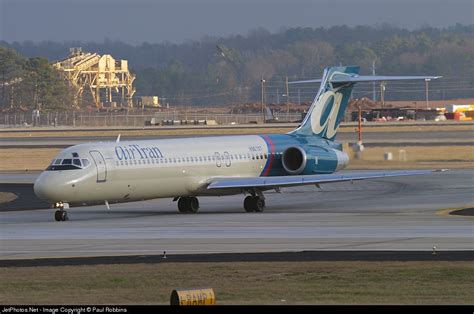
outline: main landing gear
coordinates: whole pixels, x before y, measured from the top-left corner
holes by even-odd
[[[197,198],[195,197],[180,197],[178,200],[178,208],[179,212],[184,213],[195,213],[198,211],[199,207],[199,202]]]
[[[246,197],[244,200],[244,208],[246,212],[263,212],[265,205],[265,199],[263,193],[260,192],[262,191],[251,191],[251,195]]]
[[[264,210],[265,204],[265,200],[262,198],[258,196],[247,196],[244,201],[244,208],[246,212],[261,212]]]
[[[252,190],[247,192],[252,195],[246,197],[244,201],[244,208],[246,212],[263,212],[265,205],[265,197],[261,191],[256,191]],[[199,200],[195,197],[177,197],[173,200],[178,202],[178,209],[180,213],[196,213],[199,208]]]
[[[68,216],[67,211],[64,210],[65,207],[68,208],[68,203],[58,202],[53,204],[53,208],[57,208],[58,210],[56,211],[54,216],[56,221],[66,221],[68,220]]]

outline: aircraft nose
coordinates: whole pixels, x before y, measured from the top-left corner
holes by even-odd
[[[47,173],[42,173],[36,180],[34,184],[34,192],[38,198],[45,200],[56,201],[60,199],[56,199],[57,195],[57,187],[54,181]]]

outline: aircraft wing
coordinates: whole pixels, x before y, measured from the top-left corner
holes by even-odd
[[[262,177],[244,177],[222,178],[216,178],[209,180],[207,190],[220,189],[251,188],[261,188],[268,189],[280,187],[286,187],[304,185],[329,183],[379,178],[429,174],[435,172],[439,172],[446,171],[446,168],[442,170],[412,170],[390,171],[378,172],[380,171],[366,172],[353,172],[337,174],[319,175],[305,175]]]

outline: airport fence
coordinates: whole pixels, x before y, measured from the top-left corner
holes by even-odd
[[[40,114],[26,113],[6,113],[0,114],[0,128],[22,127],[56,127],[60,126],[79,127],[139,127],[157,125],[212,125],[217,124],[221,125],[244,124],[258,124],[263,122],[263,117],[258,114],[229,114],[207,113],[189,113],[167,112],[143,113],[98,113],[76,112],[49,112]],[[304,115],[300,113],[282,113],[275,115],[276,120],[280,122],[293,122],[300,121]]]

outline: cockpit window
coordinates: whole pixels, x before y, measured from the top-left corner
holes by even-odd
[[[62,165],[71,165],[72,163],[72,159],[65,159],[62,161]]]
[[[80,159],[73,159],[73,165],[75,165],[79,167],[83,166],[81,164],[81,163]]]
[[[88,159],[82,159],[82,164],[85,169],[90,163]]]
[[[88,159],[84,159],[74,158],[72,159],[54,159],[51,164],[46,170],[49,171],[72,170],[78,170],[87,167],[90,163]]]

